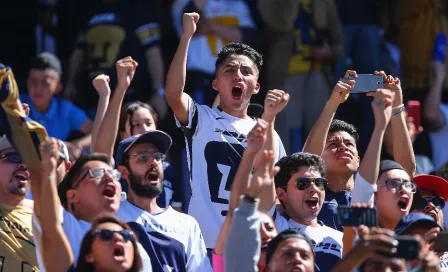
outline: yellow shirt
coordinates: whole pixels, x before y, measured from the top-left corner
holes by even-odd
[[[295,23],[294,32],[293,49],[293,53],[290,59],[288,67],[288,74],[295,74],[308,73],[312,66],[312,46],[314,41],[316,37],[316,33],[312,25],[311,13],[310,12],[311,4],[311,0],[300,0],[300,10],[298,14],[298,17]],[[315,63],[313,69],[317,70],[321,69],[319,63]]]
[[[39,271],[38,266],[32,232],[32,218],[33,210],[27,207],[21,206],[11,206],[3,204],[0,204],[0,271],[5,272],[35,272]]]

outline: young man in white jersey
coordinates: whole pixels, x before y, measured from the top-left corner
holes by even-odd
[[[257,28],[252,15],[251,6],[247,0],[230,1],[210,0],[175,0],[172,6],[172,15],[174,28],[180,38],[183,32],[182,23],[182,14],[195,12],[201,15],[201,20],[198,24],[197,30],[191,41],[191,46],[188,53],[190,57],[187,63],[187,81],[185,92],[189,93],[198,103],[203,104],[210,105],[217,93],[213,91],[211,83],[214,78],[215,70],[214,66],[218,52],[226,45],[231,42],[250,44],[256,44],[260,37],[257,33]]]
[[[128,200],[123,201],[117,214],[118,218],[129,224],[150,256],[154,272],[161,268],[165,271],[212,271],[210,262],[198,223],[193,217],[176,211],[170,206],[161,209],[157,203],[157,197],[163,190],[163,160],[172,143],[171,136],[161,131],[155,130],[139,135],[135,135],[120,142],[115,159],[123,178],[129,183]],[[163,247],[153,250],[156,246],[157,240],[163,238],[172,243],[173,247],[180,247],[184,249],[180,254],[186,258],[177,259],[174,249],[167,259],[159,257],[160,252],[170,249]]]
[[[325,198],[325,191],[328,186],[328,182],[325,178],[325,164],[322,158],[316,155],[304,152],[300,152],[283,157],[276,165],[280,167],[280,171],[275,178],[275,185],[277,189],[277,195],[285,211],[285,215],[281,215],[273,206],[271,213],[273,214],[275,226],[279,232],[289,228],[297,229],[304,232],[309,235],[313,242],[313,246],[316,258],[315,262],[321,271],[330,271],[333,266],[342,258],[342,241],[343,233],[327,226],[317,219]]]
[[[220,106],[212,109],[206,106],[199,105],[187,94],[183,92],[185,80],[187,54],[190,41],[196,30],[196,25],[200,19],[197,13],[184,14],[183,21],[184,31],[178,48],[169,70],[166,88],[166,95],[167,101],[176,116],[177,125],[182,128],[185,136],[188,154],[192,192],[192,196],[188,211],[198,222],[203,232],[206,246],[211,254],[211,250],[215,245],[218,234],[227,213],[231,186],[245,148],[247,135],[257,122],[247,115],[247,109],[252,95],[258,93],[261,85],[257,82],[262,62],[262,56],[248,45],[232,43],[224,47],[218,55],[216,63],[216,77],[211,86],[220,94]],[[284,155],[284,147],[276,134],[276,160]],[[287,99],[285,93],[279,93],[280,100]]]

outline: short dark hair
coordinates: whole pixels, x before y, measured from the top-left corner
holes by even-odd
[[[268,265],[271,259],[278,247],[281,242],[287,239],[292,238],[297,238],[305,241],[309,245],[313,255],[315,261],[315,254],[313,246],[313,242],[312,240],[306,233],[299,230],[290,228],[285,230],[281,232],[268,243],[266,258],[266,264]]]
[[[342,131],[346,132],[353,137],[356,143],[357,143],[359,139],[359,135],[355,127],[352,125],[344,121],[336,119],[335,119],[331,121],[330,127],[328,133],[328,134],[336,132],[340,132]]]
[[[100,216],[93,220],[91,228],[85,235],[82,241],[79,256],[77,262],[76,269],[78,271],[95,271],[94,264],[87,262],[85,258],[92,250],[92,245],[96,235],[95,232],[97,230],[98,226],[104,223],[114,223],[120,226],[124,229],[131,231],[133,230],[127,225],[123,222],[119,220],[114,216],[109,214],[100,215]],[[133,239],[131,240],[134,250],[134,259],[133,263],[131,267],[128,271],[132,272],[136,272],[141,270],[142,265],[142,261],[139,253],[137,243],[137,239],[135,235],[133,235]]]
[[[220,52],[218,53],[217,58],[215,65],[215,70],[217,73],[219,67],[229,56],[234,55],[243,55],[249,58],[255,65],[258,71],[259,72],[263,64],[263,59],[261,54],[254,49],[247,45],[242,43],[229,43],[228,45],[224,46]]]
[[[76,162],[73,166],[68,172],[58,187],[58,194],[62,205],[66,208],[67,202],[67,198],[66,194],[68,190],[72,189],[74,183],[77,179],[81,173],[80,172],[84,165],[91,161],[100,161],[110,165],[110,162],[106,154],[100,153],[92,153],[90,154],[81,156]]]
[[[292,175],[299,171],[300,167],[311,167],[313,171],[317,171],[324,178],[326,169],[324,160],[319,156],[310,153],[304,152],[297,152],[282,158],[275,164],[280,167],[280,171],[275,177],[275,184],[276,188],[286,186]]]

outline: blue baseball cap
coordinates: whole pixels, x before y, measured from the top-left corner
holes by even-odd
[[[115,162],[117,166],[125,164],[124,158],[127,151],[133,146],[137,144],[144,143],[150,143],[154,145],[160,153],[166,154],[171,146],[172,142],[172,138],[166,133],[162,131],[156,130],[152,130],[154,131],[149,131],[143,134],[135,135],[121,141],[119,144],[115,158]]]
[[[395,233],[399,235],[403,234],[404,233],[413,227],[426,227],[430,228],[439,227],[441,231],[442,230],[444,229],[430,216],[426,214],[419,212],[413,212],[401,218],[395,229]]]

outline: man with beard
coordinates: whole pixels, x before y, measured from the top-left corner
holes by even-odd
[[[117,216],[132,227],[151,259],[154,271],[159,271],[160,267],[163,271],[212,271],[210,262],[207,256],[206,249],[198,223],[193,217],[176,211],[170,206],[164,209],[159,207],[157,203],[157,196],[163,191],[163,168],[162,163],[168,150],[172,143],[171,136],[161,131],[155,130],[139,135],[135,135],[120,142],[116,156],[116,163],[120,172],[129,185],[128,200],[122,201]],[[183,252],[179,253],[179,248],[183,249]]]
[[[0,237],[0,271],[21,271],[21,269],[39,271],[33,240],[32,229],[32,223],[33,205],[32,201],[24,199],[30,188],[29,173],[27,167],[23,162],[20,156],[12,146],[6,136],[0,137]]]

